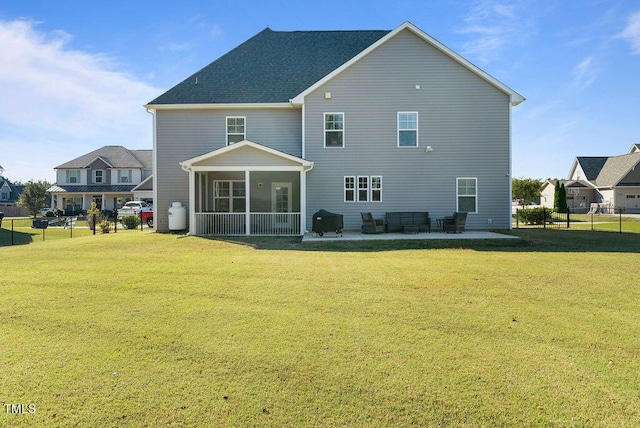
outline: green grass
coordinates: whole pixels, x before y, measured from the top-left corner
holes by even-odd
[[[0,342],[3,373],[0,382],[3,403],[35,403],[35,414],[0,414],[0,426],[568,426],[634,426],[640,418],[640,323],[640,288],[637,284],[640,235],[629,233],[524,230],[512,232],[523,239],[494,241],[380,241],[301,244],[298,239],[285,238],[218,240],[130,231],[0,248],[4,268],[0,272]]]

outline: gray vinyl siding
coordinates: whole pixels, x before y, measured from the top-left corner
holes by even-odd
[[[305,98],[305,157],[314,163],[314,169],[307,175],[307,224],[311,225],[311,215],[321,208],[343,214],[346,229],[360,228],[360,212],[372,212],[376,218],[390,211],[429,211],[432,219],[452,214],[456,207],[456,177],[477,177],[478,213],[468,215],[467,229],[509,229],[511,224],[510,163],[510,103],[509,96],[408,31],[403,31]],[[344,176],[382,176],[382,202],[344,203]],[[417,111],[419,115],[418,148],[397,148],[397,115],[398,111]],[[344,112],[344,148],[324,148],[323,116],[324,112]],[[331,99],[325,99],[325,92],[331,92]],[[425,153],[426,146],[431,146],[433,151]]]
[[[154,155],[156,159],[156,185],[154,203],[155,219],[158,231],[168,231],[168,210],[173,202],[180,202],[188,208],[189,197],[188,188],[188,173],[180,168],[179,162],[198,156],[226,146],[226,116],[246,116],[246,138],[257,143],[268,146],[295,156],[301,156],[301,118],[300,109],[291,109],[270,109],[260,110],[256,109],[204,110],[157,110],[156,115],[156,145]]]

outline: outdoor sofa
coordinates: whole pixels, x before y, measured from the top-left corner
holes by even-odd
[[[386,212],[387,232],[404,233],[431,232],[431,221],[428,212]]]

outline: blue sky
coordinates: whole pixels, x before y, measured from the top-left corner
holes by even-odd
[[[532,178],[565,178],[575,156],[612,156],[626,153],[632,144],[640,142],[640,3],[636,0],[465,0],[321,1],[270,1],[246,0],[242,2],[185,0],[174,2],[112,0],[108,2],[32,0],[0,2],[0,164],[5,169],[4,176],[12,180],[55,180],[53,167],[104,145],[121,145],[133,149],[152,148],[152,118],[143,105],[268,26],[274,30],[321,30],[394,29],[407,20],[523,95],[527,100],[512,110],[513,176]]]

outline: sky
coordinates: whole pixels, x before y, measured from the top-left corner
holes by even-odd
[[[407,20],[525,97],[526,101],[512,109],[512,176],[518,178],[566,178],[576,156],[612,156],[626,154],[633,144],[640,143],[640,0],[375,0],[331,2],[319,1],[245,0],[241,2],[182,0],[178,2],[136,1],[36,0],[24,1],[0,0],[0,161],[5,177],[13,181],[45,180],[55,182],[54,167],[105,145],[122,145],[130,149],[152,149],[152,117],[143,106],[157,96],[267,27],[277,31],[310,30],[392,30]]]

